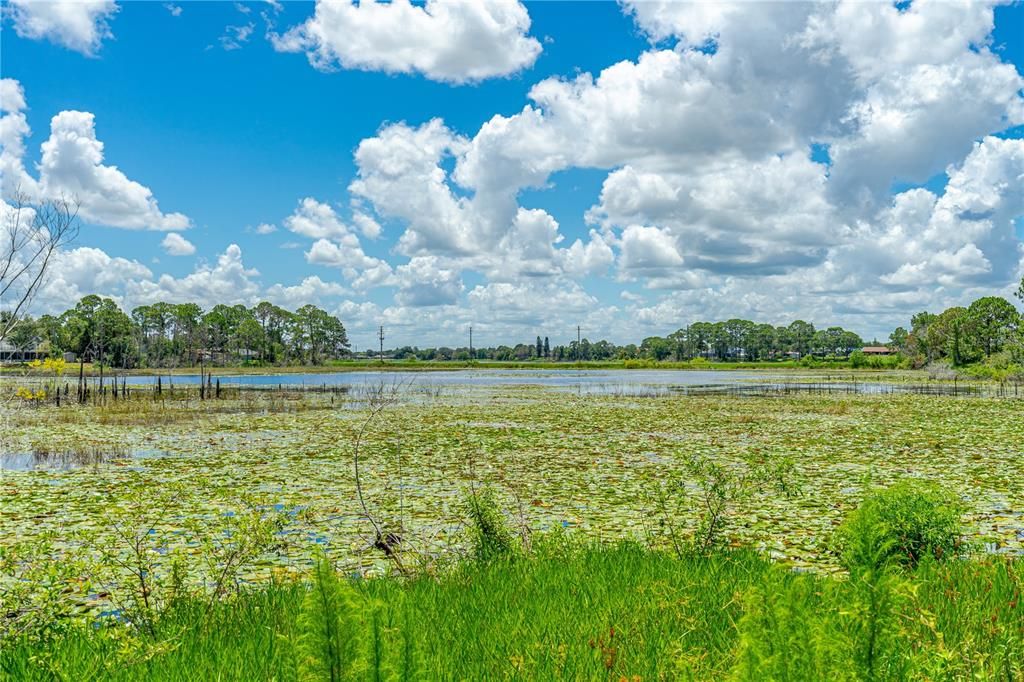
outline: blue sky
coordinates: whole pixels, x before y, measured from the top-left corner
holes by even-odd
[[[474,323],[484,343],[571,335],[579,322],[592,336],[635,341],[694,321],[738,316],[779,323],[800,317],[880,336],[920,309],[938,309],[990,293],[1007,293],[1022,274],[1024,6],[913,4],[902,12],[886,4],[716,6],[675,3],[433,3],[400,8],[349,7],[346,3],[121,2],[98,0],[89,6],[5,1],[0,70],[5,81],[5,200],[20,173],[40,192],[81,192],[87,225],[37,305],[60,310],[85,293],[111,294],[127,307],[162,299],[252,303],[266,297],[291,307],[311,301],[341,315],[359,347],[368,346],[377,323],[393,328],[396,342],[440,344]],[[69,158],[102,142],[102,162],[80,165]],[[79,115],[55,119],[62,111],[92,113],[92,130]],[[50,139],[54,153],[45,160],[41,146]],[[30,133],[10,133],[22,119]]]

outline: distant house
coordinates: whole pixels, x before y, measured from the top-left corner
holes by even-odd
[[[47,358],[47,352],[43,349],[39,347],[38,343],[34,341],[21,347],[16,346],[6,341],[0,342],[0,362],[28,362],[34,360]]]
[[[861,349],[861,352],[867,355],[883,356],[895,354],[895,350],[886,346],[866,346]]]
[[[228,364],[237,360],[246,361],[258,359],[260,353],[256,350],[244,348],[236,351],[225,351],[206,349],[200,349],[196,352],[197,360],[202,361],[211,362],[217,364]]]

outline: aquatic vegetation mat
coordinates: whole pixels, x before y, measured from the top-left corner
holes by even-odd
[[[188,566],[188,580],[210,587],[228,567],[235,584],[262,583],[274,577],[309,572],[311,549],[324,547],[334,561],[353,572],[385,572],[390,566],[373,544],[373,530],[357,498],[352,457],[357,434],[363,429],[361,452],[362,481],[368,510],[418,558],[458,555],[465,543],[463,498],[470,487],[491,484],[516,525],[536,531],[563,529],[599,539],[632,538],[667,546],[654,500],[670,479],[687,476],[694,457],[739,472],[767,463],[786,473],[783,485],[765,485],[727,508],[721,531],[726,545],[753,547],[792,567],[823,572],[840,570],[831,544],[834,528],[869,488],[912,476],[933,480],[961,496],[968,510],[965,521],[977,552],[1021,554],[1024,550],[1024,407],[1021,400],[914,395],[639,396],[578,395],[529,385],[410,391],[368,423],[365,399],[322,395],[239,397],[218,401],[132,399],[113,405],[6,409],[4,451],[159,453],[99,460],[90,466],[0,470],[0,571],[6,609],[21,613],[55,591],[81,614],[118,613],[109,595],[131,574],[131,554],[141,552],[148,570],[168,576],[176,559]],[[696,530],[698,510],[684,505],[672,508],[682,533]],[[234,546],[245,531],[270,539],[245,553]]]

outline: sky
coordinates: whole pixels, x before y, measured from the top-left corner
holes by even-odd
[[[74,196],[83,225],[77,240],[60,254],[32,312],[61,312],[90,292],[112,297],[126,309],[154,302],[315,304],[341,317],[357,349],[375,346],[377,325],[385,325],[388,345],[464,345],[470,324],[477,347],[549,337],[555,345],[582,335],[625,343],[671,332],[691,322],[739,317],[782,325],[798,318],[882,339],[920,310],[937,311],[987,295],[1011,296],[1024,271],[1024,4],[943,2],[767,3],[429,1],[425,2],[149,2],[4,0],[0,57],[0,168],[5,222],[17,193],[31,201]]]

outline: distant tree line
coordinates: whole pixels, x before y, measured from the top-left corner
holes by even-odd
[[[113,300],[90,294],[62,314],[20,319],[4,340],[17,348],[32,348],[53,356],[70,351],[81,359],[119,368],[194,366],[201,363],[278,365],[287,364],[316,364],[352,356],[346,330],[341,320],[312,304],[292,312],[265,301],[253,307],[216,305],[206,312],[196,304],[157,303],[137,307],[127,314]],[[404,346],[386,352],[388,359],[433,361],[466,361],[470,360],[567,362],[624,360],[749,362],[791,359],[849,360],[855,364],[864,364],[862,337],[837,325],[820,329],[801,319],[780,327],[736,318],[717,322],[695,322],[665,336],[648,336],[639,344],[618,345],[608,341],[583,338],[566,344],[551,344],[548,337],[538,335],[533,342],[488,347],[446,346],[427,348]],[[959,366],[994,358],[1024,364],[1024,327],[1021,315],[1010,301],[999,297],[983,297],[967,307],[954,307],[937,314],[922,312],[912,317],[909,330],[901,326],[891,333],[887,346],[907,364],[921,366],[940,361]],[[1016,295],[1024,301],[1024,280]],[[377,349],[367,349],[366,356],[376,357]]]
[[[889,340],[891,346],[920,366],[944,360],[957,367],[995,358],[1002,358],[1009,362],[1024,362],[1024,332],[1021,315],[1011,302],[999,296],[979,298],[968,307],[952,307],[938,314],[925,311],[913,316],[909,330],[901,326],[894,330]],[[1024,301],[1024,279],[1016,295]]]
[[[702,358],[711,361],[758,361],[811,356],[845,358],[863,346],[863,340],[855,333],[836,326],[818,330],[810,323],[799,319],[784,327],[738,319],[721,322],[695,322],[664,337],[646,337],[639,346],[635,344],[618,345],[605,340],[591,341],[585,338],[565,345],[550,345],[548,337],[537,336],[535,343],[478,348],[458,347],[420,348],[407,346],[396,349],[392,356],[399,359],[438,360],[458,360],[481,359],[501,361],[525,361],[529,360],[572,361],[631,360],[635,359],[687,361]]]
[[[605,340],[591,341],[586,338],[563,345],[550,345],[548,337],[537,337],[536,342],[471,349],[467,346],[427,348],[405,346],[394,350],[390,356],[397,359],[438,360],[550,361],[557,362],[621,360],[688,361],[700,358],[719,362],[823,359],[850,360],[855,366],[872,364],[861,351],[866,342],[857,334],[838,326],[817,329],[813,324],[802,320],[779,326],[739,319],[715,322],[696,322],[663,337],[651,336],[636,344],[617,345]],[[1024,363],[1024,321],[1012,303],[1001,297],[984,297],[966,307],[954,307],[937,315],[923,311],[912,318],[910,332],[901,326],[894,331],[885,346],[905,364],[919,367],[939,360],[959,366],[999,357],[1011,362]],[[1023,279],[1015,296],[1024,301],[1024,283]],[[871,341],[873,346],[883,346],[879,341]]]
[[[202,363],[225,364],[251,363],[272,364],[315,364],[349,355],[350,347],[345,327],[339,319],[314,305],[306,305],[293,312],[264,301],[251,308],[241,305],[216,305],[206,312],[195,303],[173,304],[160,302],[137,307],[127,315],[112,299],[89,295],[60,315],[43,315],[37,319],[23,318],[5,339],[14,347],[37,349],[54,356],[70,352],[85,361],[126,368],[195,366]]]

